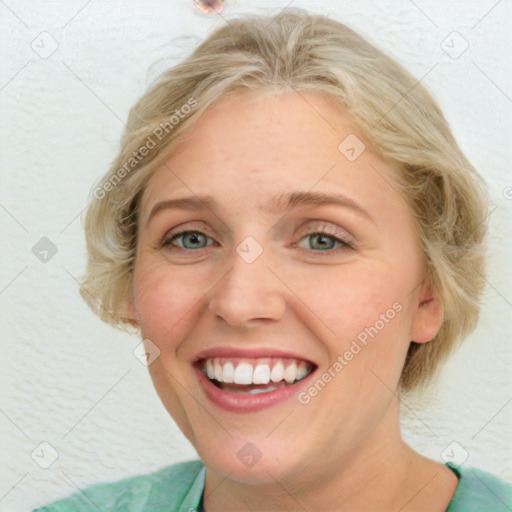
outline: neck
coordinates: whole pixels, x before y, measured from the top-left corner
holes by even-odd
[[[354,447],[333,459],[326,456],[321,460],[304,462],[298,469],[293,468],[278,480],[272,477],[268,483],[253,485],[233,481],[207,468],[204,505],[206,512],[250,511],[267,512],[289,512],[304,509],[312,512],[316,510],[344,512],[399,509],[405,497],[404,490],[407,486],[414,462],[420,456],[405,444],[401,437],[399,422],[399,401],[395,399],[377,426],[370,432]],[[333,453],[337,449],[333,445]]]

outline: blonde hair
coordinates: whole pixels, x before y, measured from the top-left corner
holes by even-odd
[[[131,296],[137,234],[137,215],[140,198],[149,177],[167,158],[180,134],[184,133],[213,102],[244,90],[257,91],[262,93],[311,90],[323,93],[341,103],[349,112],[355,125],[382,157],[395,163],[401,171],[397,182],[401,193],[411,206],[426,266],[426,279],[444,307],[445,315],[440,331],[430,343],[411,343],[401,377],[401,389],[410,390],[428,382],[455,344],[475,328],[479,313],[479,300],[484,284],[484,240],[486,231],[487,197],[481,178],[459,148],[437,103],[418,80],[397,63],[348,27],[327,17],[288,7],[275,18],[250,15],[235,19],[215,31],[184,61],[165,72],[131,109],[118,156],[91,199],[85,219],[88,263],[80,294],[102,320],[117,326],[130,321],[124,315],[125,305]]]

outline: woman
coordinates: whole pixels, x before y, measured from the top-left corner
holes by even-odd
[[[511,485],[485,472],[452,463],[441,464],[416,453],[400,438],[399,394],[426,385],[454,346],[476,326],[482,289],[487,206],[482,180],[459,149],[437,104],[413,76],[350,29],[328,18],[289,8],[275,18],[247,17],[232,21],[209,36],[188,59],[169,71],[133,106],[117,160],[92,198],[86,221],[89,262],[82,296],[102,319],[114,325],[129,324],[141,330],[150,374],[162,402],[202,459],[172,466],[157,473],[90,487],[77,495],[39,510],[180,511],[429,511],[512,510]]]

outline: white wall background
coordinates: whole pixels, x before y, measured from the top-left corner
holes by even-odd
[[[76,279],[85,271],[85,249],[80,217],[92,185],[104,174],[115,154],[128,110],[164,65],[160,63],[150,76],[147,72],[154,60],[165,57],[167,65],[183,58],[213,27],[226,22],[220,17],[210,18],[195,12],[191,0],[168,1],[106,0],[31,1],[1,0],[0,5],[1,68],[0,73],[1,157],[0,217],[3,245],[0,273],[0,305],[2,336],[0,415],[2,465],[0,487],[0,511],[24,511],[76,491],[77,487],[155,470],[172,463],[197,457],[157,399],[145,368],[131,353],[140,340],[102,324],[80,299]],[[404,436],[419,451],[440,461],[442,449],[455,440],[470,453],[466,465],[476,466],[512,481],[511,418],[512,407],[511,346],[512,293],[511,286],[512,177],[509,152],[512,128],[511,34],[512,4],[511,0],[450,1],[294,1],[290,4],[333,16],[358,30],[393,55],[420,79],[437,96],[463,149],[487,179],[493,200],[490,264],[484,308],[479,328],[445,367],[432,396],[409,401],[404,408]],[[277,13],[289,0],[228,0],[224,17],[247,11]],[[52,444],[59,457],[48,469],[41,468],[30,455],[42,441]],[[440,43],[456,30],[470,46],[458,59],[446,54]],[[31,251],[41,237],[49,237],[58,252],[44,264]],[[451,37],[444,43],[447,51],[458,54],[464,41]]]

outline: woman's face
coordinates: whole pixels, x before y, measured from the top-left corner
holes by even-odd
[[[149,352],[161,352],[148,368],[160,398],[208,468],[242,482],[267,482],[301,473],[330,471],[357,449],[387,437],[398,426],[395,392],[410,341],[428,342],[438,330],[443,312],[422,283],[423,264],[410,210],[392,182],[397,171],[357,140],[346,113],[315,92],[301,92],[262,97],[240,94],[221,101],[203,115],[166,163],[151,177],[142,199],[134,283],[134,300],[129,312],[137,317]]]

